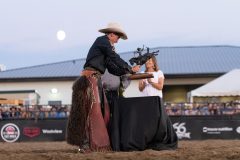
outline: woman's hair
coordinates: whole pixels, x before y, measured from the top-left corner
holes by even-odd
[[[153,62],[154,66],[154,70],[157,71],[159,70],[158,63],[157,65],[157,60],[155,56],[151,56],[153,57],[151,58]],[[146,73],[147,69],[147,67],[145,71]]]

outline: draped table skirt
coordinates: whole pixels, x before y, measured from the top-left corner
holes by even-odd
[[[118,151],[136,151],[148,149],[160,150],[171,149],[176,149],[178,144],[178,139],[171,122],[163,107],[161,98],[157,96],[152,96],[150,97],[144,97],[124,98],[120,98],[115,100],[112,115],[110,122],[110,128],[109,128],[111,143],[113,150]]]

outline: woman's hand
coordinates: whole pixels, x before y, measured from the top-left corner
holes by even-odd
[[[150,84],[154,83],[151,78],[148,78],[147,80],[149,84]]]
[[[145,79],[141,80],[142,85],[144,85],[144,87],[147,83],[147,81],[148,80]]]
[[[139,83],[139,90],[142,91],[143,91],[144,87],[145,89],[146,83],[147,85],[146,79],[142,79],[144,80],[140,80]]]

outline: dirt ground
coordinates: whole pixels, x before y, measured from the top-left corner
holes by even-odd
[[[120,152],[96,153],[82,154],[77,152],[77,147],[69,145],[65,142],[32,142],[10,143],[0,143],[0,160],[71,160],[75,159],[80,160],[101,160],[105,159],[130,160],[178,160],[198,160],[202,159],[207,160],[240,160],[240,140],[207,140],[203,141],[179,141],[179,147],[177,150],[169,151],[157,151],[149,150],[133,152]]]

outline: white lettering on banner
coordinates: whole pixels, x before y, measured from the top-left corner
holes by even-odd
[[[179,139],[186,138],[190,139],[191,138],[190,135],[192,133],[188,132],[187,131],[185,125],[185,123],[181,123],[177,122],[179,123],[174,123],[173,126],[175,130],[175,132],[176,132]]]
[[[64,132],[62,130],[52,129],[42,129],[43,134],[61,134]]]
[[[228,127],[216,128],[203,127],[203,130],[201,130],[205,133],[210,134],[220,134],[222,132],[229,132],[233,131],[233,128]]]

